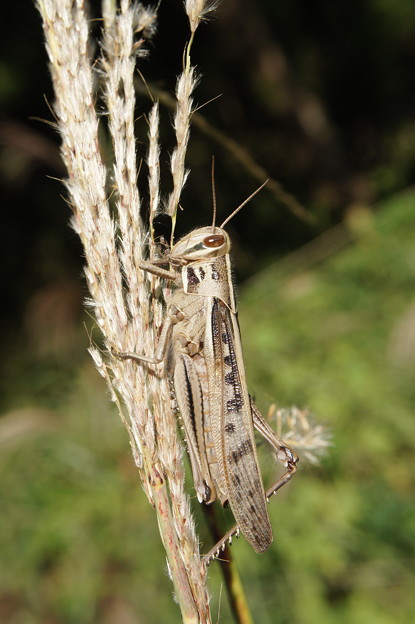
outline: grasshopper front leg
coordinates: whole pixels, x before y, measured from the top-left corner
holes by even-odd
[[[183,314],[173,305],[168,308],[165,319],[154,356],[146,356],[131,352],[121,352],[111,349],[113,355],[121,359],[131,359],[137,361],[155,365],[160,363],[164,360],[173,326],[178,322],[183,319]],[[139,265],[141,269],[152,274],[170,281],[176,280],[177,276],[176,272],[164,269],[156,263],[142,261]],[[165,264],[165,259],[159,262]]]
[[[153,262],[143,261],[139,263],[139,267],[143,270],[157,276],[158,277],[166,279],[171,281],[175,280],[177,276],[175,271],[168,270],[163,268],[157,264]],[[160,264],[166,264],[166,260],[159,260]]]

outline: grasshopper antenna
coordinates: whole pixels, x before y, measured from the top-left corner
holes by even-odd
[[[260,186],[231,213],[220,226],[221,230],[246,204],[260,191],[261,191],[263,187],[267,184],[269,180],[268,179]]]
[[[214,157],[212,154],[211,176],[212,195],[213,209],[213,213],[212,230],[213,234],[215,231],[216,209],[216,201],[215,180],[215,171],[214,166],[215,164]]]

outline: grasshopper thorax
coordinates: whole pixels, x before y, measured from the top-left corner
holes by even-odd
[[[192,262],[221,257],[229,253],[231,244],[228,234],[222,228],[207,226],[209,227],[199,228],[192,231],[183,237],[172,247],[170,255],[170,260],[172,264],[177,263],[183,265]]]

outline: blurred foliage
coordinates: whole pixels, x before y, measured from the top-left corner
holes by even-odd
[[[334,445],[320,470],[303,468],[288,495],[284,493],[284,511],[274,509],[273,519],[280,536],[275,548],[285,567],[277,579],[280,594],[279,611],[283,607],[285,615],[277,620],[265,614],[257,619],[262,622],[375,622],[390,623],[410,621],[414,618],[415,554],[414,451],[415,447],[414,400],[415,357],[415,300],[413,296],[415,261],[412,232],[414,196],[413,191],[383,204],[376,217],[367,212],[354,215],[353,231],[355,240],[348,248],[315,265],[312,260],[318,250],[318,241],[306,253],[298,252],[271,267],[246,285],[240,311],[249,381],[265,407],[268,399],[277,397],[281,406],[294,402],[311,407],[332,431]],[[263,581],[272,595],[272,583]]]
[[[199,111],[222,139],[231,139],[312,213],[311,223],[298,218],[269,190],[265,190],[229,224],[238,281],[242,282],[240,312],[249,383],[265,413],[269,404],[308,406],[332,430],[334,445],[319,469],[302,466],[299,475],[269,505],[277,541],[269,553],[256,557],[242,539],[233,547],[256,622],[395,624],[413,620],[415,513],[413,499],[415,330],[413,218],[414,192],[401,193],[415,180],[415,4],[407,0],[375,0],[304,3],[291,0],[225,0],[213,21],[199,30],[192,52],[202,78],[195,97],[199,105],[221,95]],[[154,515],[139,487],[126,436],[86,353],[92,321],[82,310],[82,249],[68,225],[70,215],[61,183],[47,178],[64,178],[55,130],[38,119],[54,120],[48,104],[53,101],[39,19],[31,3],[1,3],[0,17],[6,25],[0,43],[0,163],[2,239],[2,324],[0,455],[0,621],[9,623],[178,622]],[[215,153],[219,221],[258,186],[252,167],[245,168],[225,141],[194,126],[188,158],[191,174],[183,198],[177,232],[211,221],[210,161]],[[159,31],[140,67],[151,85],[171,94],[180,68],[187,27],[180,1],[161,3]],[[230,622],[217,564],[211,566],[212,613]],[[170,188],[166,165],[173,142],[169,110],[162,110],[164,194]],[[140,94],[137,115],[138,154],[145,155],[147,96]],[[270,456],[263,450],[266,482],[272,481]],[[207,545],[200,509],[194,507]],[[90,22],[99,36],[99,21]]]
[[[277,396],[280,405],[309,405],[332,431],[333,447],[318,469],[302,465],[294,481],[273,499],[269,509],[277,538],[270,552],[258,557],[241,538],[233,548],[256,622],[349,623],[359,622],[393,624],[414,619],[415,551],[414,454],[415,302],[411,294],[415,265],[411,226],[415,194],[411,192],[387,202],[377,214],[356,215],[351,228],[355,239],[347,248],[314,265],[311,261],[320,247],[299,257],[299,252],[267,269],[246,285],[241,294],[240,312],[249,382],[262,409]],[[171,587],[163,568],[164,559],[153,512],[137,486],[137,474],[128,452],[127,437],[89,360],[68,368],[64,359],[20,357],[13,365],[26,373],[5,380],[10,402],[21,410],[4,415],[0,432],[2,447],[0,499],[1,507],[0,619],[15,624],[31,622],[177,622],[178,614],[170,596]],[[217,563],[210,567],[213,615],[220,609],[222,621],[230,621]],[[269,453],[261,446],[267,483],[271,482]],[[195,509],[204,535],[200,511],[195,501]]]

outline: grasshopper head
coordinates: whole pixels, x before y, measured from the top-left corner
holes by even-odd
[[[228,234],[222,228],[208,226],[194,230],[183,237],[173,246],[170,255],[172,262],[177,261],[181,264],[185,264],[199,260],[203,260],[209,258],[217,258],[226,255],[230,249],[230,240]]]

